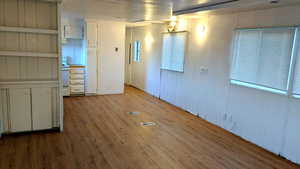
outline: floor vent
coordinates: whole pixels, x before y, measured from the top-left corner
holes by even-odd
[[[141,126],[155,126],[157,124],[154,122],[143,122],[142,121]]]
[[[140,112],[128,112],[129,115],[136,115],[140,114]]]

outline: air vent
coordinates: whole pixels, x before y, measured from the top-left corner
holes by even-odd
[[[140,114],[140,112],[128,112],[129,115],[136,115]]]
[[[239,1],[241,0],[225,0],[227,1],[223,1],[215,3],[206,3],[201,5],[195,6],[188,8],[180,10],[175,11],[174,10],[173,15],[180,15],[184,14],[193,13],[197,12],[210,10],[215,9],[221,8],[225,6],[226,5],[228,5],[235,2]]]
[[[154,122],[143,122],[142,121],[141,126],[155,126],[157,124]]]

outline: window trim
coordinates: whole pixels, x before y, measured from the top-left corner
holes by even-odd
[[[273,93],[287,96],[288,94],[288,92],[283,90],[271,88],[271,87],[264,86],[250,83],[246,82],[238,81],[240,80],[235,80],[231,79],[230,82],[230,84],[244,87],[255,89],[262,91],[270,92]]]
[[[161,59],[160,70],[171,71],[171,72],[184,73],[185,71],[186,58],[188,47],[188,42],[189,32],[187,31],[177,31],[173,32],[163,32],[162,41],[163,41],[163,37],[165,34],[169,34],[169,35],[173,36],[173,34],[185,33],[185,49],[183,59],[183,69],[181,70],[177,70],[166,68],[162,66],[162,56],[163,56],[161,53]],[[163,48],[162,51],[160,52],[163,52]],[[163,42],[162,43],[163,46]]]
[[[293,98],[298,99],[300,99],[300,94],[293,94],[293,96],[292,94]]]
[[[300,26],[281,26],[279,27],[275,27],[255,28],[236,28],[234,31],[234,35],[231,55],[230,77],[230,84],[240,86],[251,88],[276,94],[283,95],[290,97],[297,98],[295,99],[300,99],[300,94],[297,94],[293,93],[294,81],[295,72],[297,59],[300,59],[296,57],[300,43]],[[250,31],[256,30],[260,31],[268,29],[285,29],[283,28],[289,29],[293,29],[294,33],[293,34],[293,42],[291,54],[290,65],[288,75],[287,85],[287,89],[285,90],[276,89],[271,87],[265,86],[259,84],[255,84],[253,83],[240,81],[232,78],[232,74],[234,67],[236,63],[236,56],[235,58],[236,51],[235,49],[236,43],[239,38],[237,35],[239,34],[239,31],[245,30],[245,31],[249,30]]]
[[[265,27],[261,27],[245,28],[235,28],[234,31],[238,31],[243,30],[247,31],[247,30],[249,31],[258,30],[262,31],[260,30],[273,29],[285,29],[283,28],[290,29],[296,29],[300,27],[300,25],[297,25],[293,26],[275,26]]]
[[[299,34],[300,32],[299,27],[296,27],[295,29],[294,42],[292,50],[292,53],[289,73],[288,78],[288,96],[294,97],[294,92],[293,94],[294,86],[295,77],[296,67],[297,59],[299,59],[300,59],[300,57],[298,58],[297,58],[300,38],[299,39]],[[299,98],[300,100],[300,97]]]

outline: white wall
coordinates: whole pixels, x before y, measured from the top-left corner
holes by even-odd
[[[98,78],[97,94],[116,94],[123,93],[124,89],[125,59],[125,23],[120,22],[108,21],[103,21],[97,20],[98,26],[98,47],[97,52],[98,64],[97,62],[98,70],[97,74]],[[118,51],[115,51],[115,48],[118,48]]]
[[[288,97],[254,89],[229,84],[231,42],[233,37],[234,28],[279,26],[288,25],[299,25],[300,21],[300,6],[295,6],[264,10],[220,15],[213,15],[205,16],[200,19],[189,20],[187,24],[187,29],[189,33],[188,49],[185,62],[185,72],[181,73],[166,71],[161,71],[161,76],[151,73],[151,81],[146,80],[149,76],[146,72],[157,72],[159,68],[160,57],[155,55],[147,55],[161,51],[161,45],[152,45],[151,52],[143,52],[151,62],[145,62],[132,72],[141,70],[142,74],[134,74],[134,86],[138,87],[154,95],[158,94],[154,91],[160,91],[159,94],[161,98],[209,121],[277,154],[279,154],[295,162],[300,163],[300,100],[293,99]],[[149,31],[155,32],[156,28],[150,26],[142,28],[137,28],[133,29],[133,39],[137,39],[141,40],[145,39]],[[205,25],[205,33],[199,33],[196,29],[200,24]],[[155,42],[161,41],[161,35],[157,34],[153,37]],[[208,68],[208,72],[201,72],[201,68]],[[158,90],[156,82],[160,82],[160,87]],[[154,87],[156,90],[149,90]]]

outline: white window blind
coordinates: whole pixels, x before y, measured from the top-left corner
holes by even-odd
[[[231,75],[231,80],[236,82],[240,82],[244,84],[255,85],[260,87],[283,91],[285,93],[287,93],[288,87],[288,82],[290,70],[290,66],[294,40],[295,32],[295,28],[284,27],[286,28],[276,28],[254,29],[241,29],[236,31],[236,37],[234,45],[234,52]]]
[[[163,39],[162,58],[161,69],[171,70],[174,71],[183,72],[184,70],[184,62],[185,56],[186,44],[187,32],[180,32],[176,33],[172,33],[164,34]]]

